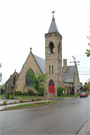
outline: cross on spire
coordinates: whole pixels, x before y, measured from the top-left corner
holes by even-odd
[[[55,11],[53,10],[52,12],[53,16],[52,20],[56,20],[54,18],[54,15]]]

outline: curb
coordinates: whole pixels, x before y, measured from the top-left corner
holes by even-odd
[[[9,107],[1,109],[0,111],[11,110],[19,109],[32,108],[36,107],[45,106],[51,104],[63,103],[60,101],[59,102],[53,103],[40,104],[43,102],[40,103],[39,101],[38,105],[36,105],[32,106],[34,105],[30,106],[21,107],[11,108]],[[18,106],[17,104],[16,106]],[[37,103],[36,102],[36,104],[37,104]],[[13,106],[12,105],[12,107],[13,107]]]

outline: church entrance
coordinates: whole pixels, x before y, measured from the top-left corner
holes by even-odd
[[[50,80],[49,85],[49,93],[54,93],[54,84],[53,80]]]

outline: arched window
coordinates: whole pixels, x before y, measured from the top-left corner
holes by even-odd
[[[50,42],[49,47],[49,54],[53,54],[54,52],[54,46],[53,42]]]
[[[54,83],[52,79],[49,81],[49,85],[54,85]]]
[[[16,76],[14,74],[13,81],[13,85],[17,84],[16,83]]]
[[[31,78],[33,77],[30,75],[31,73],[34,74],[33,70],[31,68],[27,71],[26,76],[26,86],[32,86],[33,84],[33,80]]]
[[[60,55],[60,44],[59,42],[58,51],[58,55]]]

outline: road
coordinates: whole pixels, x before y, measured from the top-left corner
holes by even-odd
[[[62,103],[53,104],[45,106],[32,108],[22,109],[15,110],[1,111],[0,114],[0,135],[3,134],[60,134],[71,134],[75,135],[84,125],[90,118],[90,97],[86,98],[74,99],[64,99]]]

